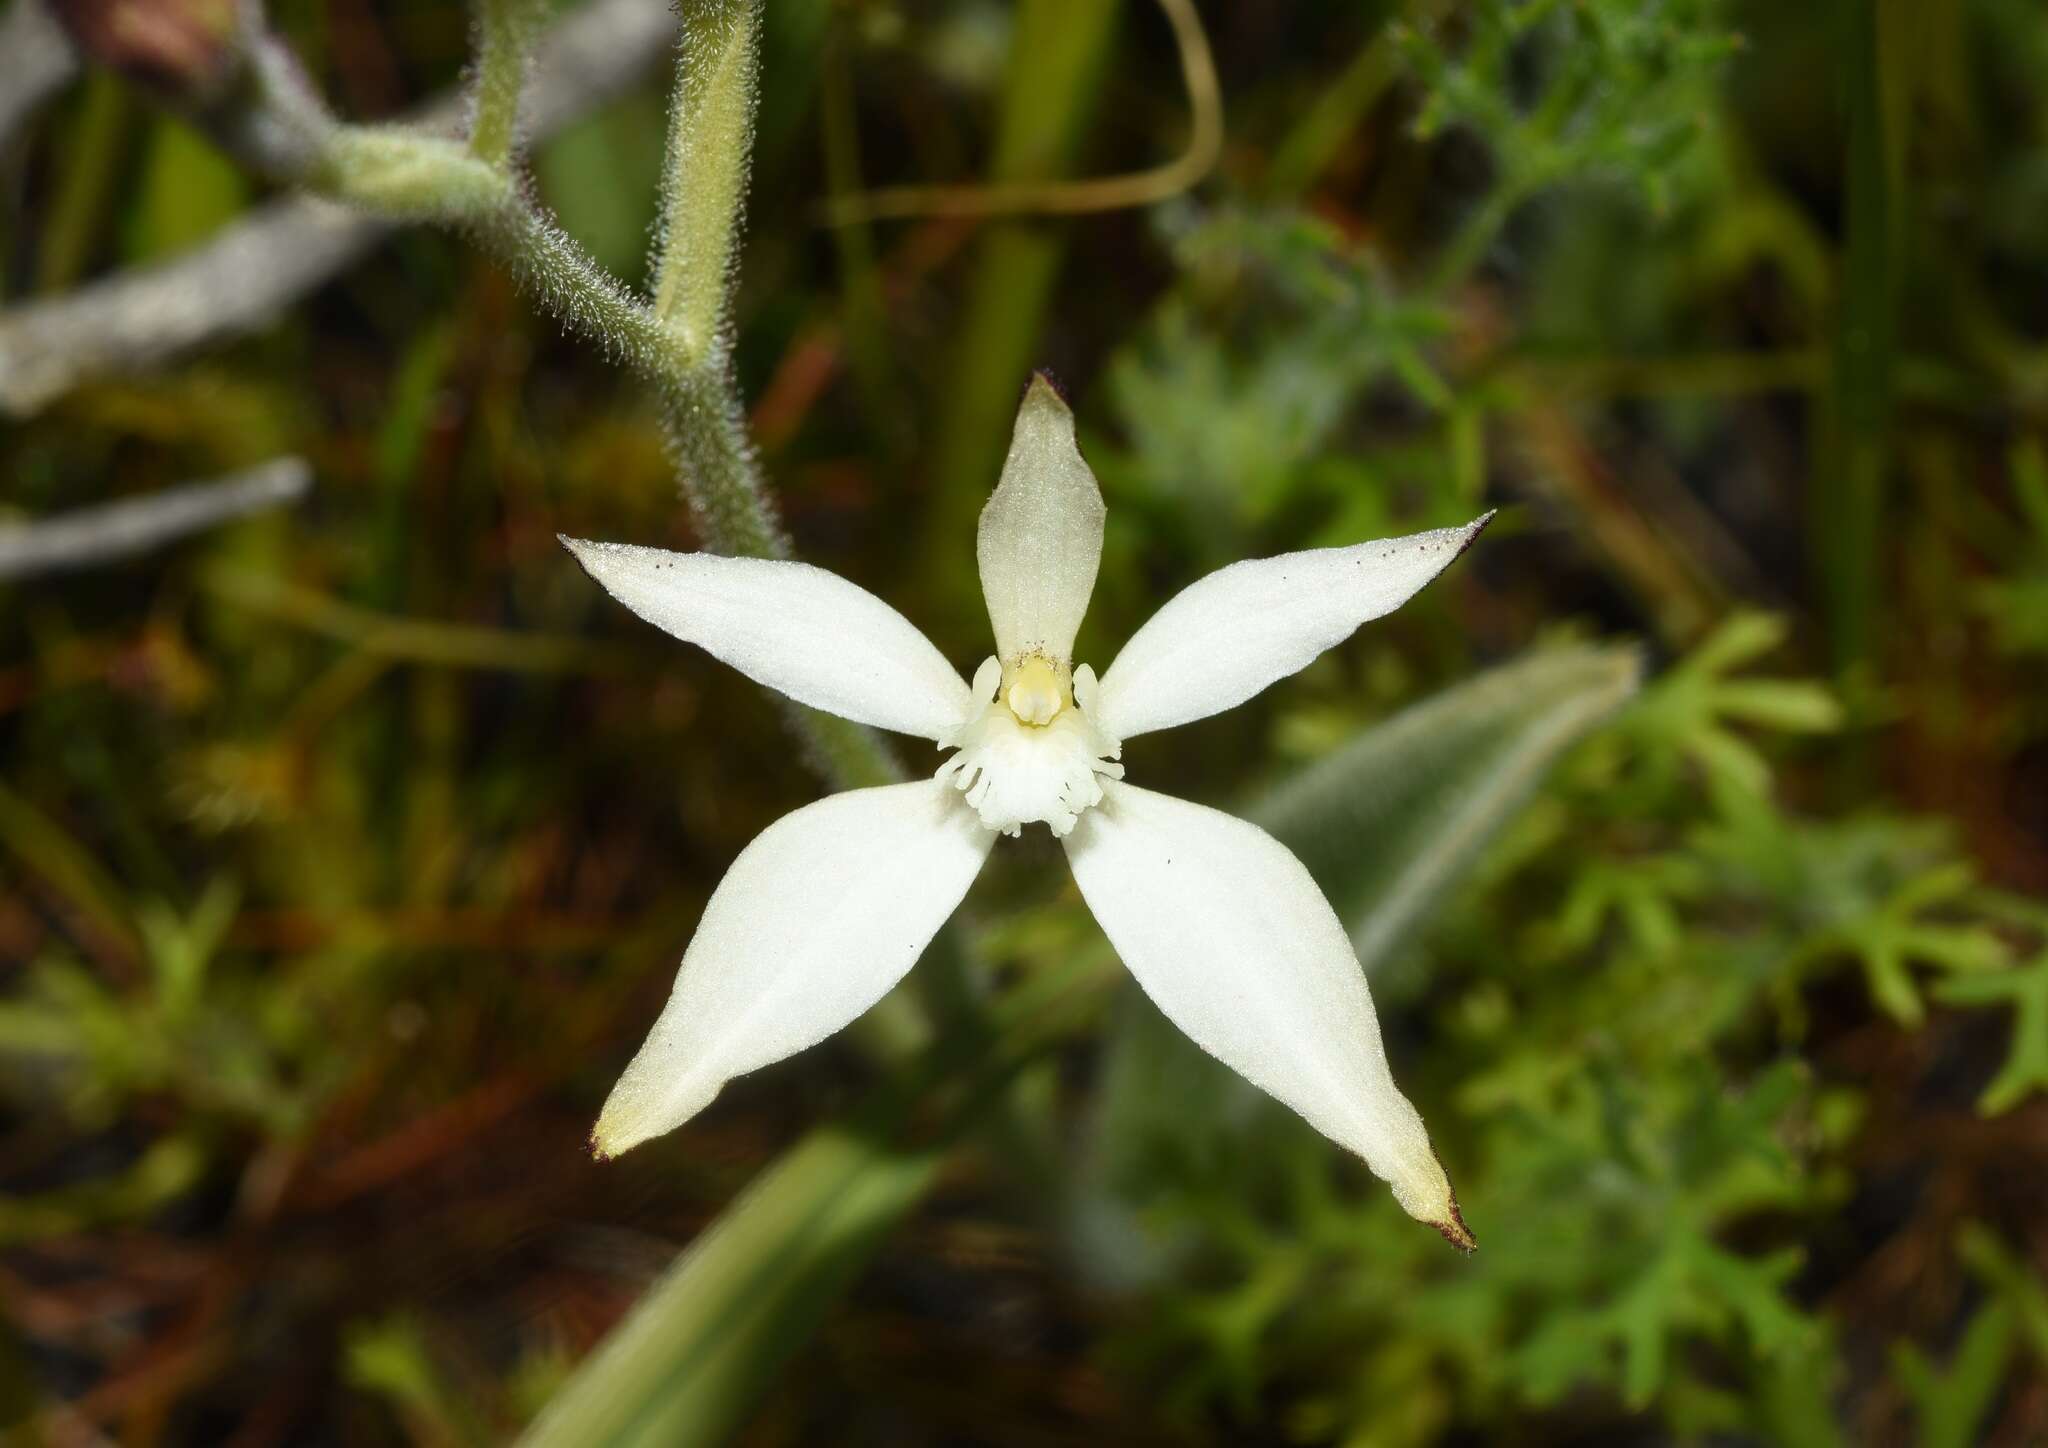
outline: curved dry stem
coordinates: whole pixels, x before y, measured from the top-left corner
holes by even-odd
[[[1141,171],[1075,181],[1022,182],[984,186],[904,186],[880,188],[835,199],[827,204],[822,218],[825,225],[849,226],[881,219],[936,217],[983,218],[1020,215],[1080,214],[1154,204],[1193,187],[1213,169],[1222,152],[1224,125],[1220,86],[1206,34],[1192,0],[1157,0],[1173,29],[1190,107],[1190,136],[1183,153],[1168,163]]]

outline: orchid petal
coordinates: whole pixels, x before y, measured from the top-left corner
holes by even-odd
[[[854,721],[936,740],[961,724],[975,704],[964,681],[927,638],[890,606],[855,584],[820,568],[791,561],[731,557],[562,538],[584,567],[615,599],[656,627],[703,648],[750,678],[797,701]]]
[[[1006,667],[1034,651],[1063,664],[1070,664],[1073,642],[1091,597],[1100,559],[1106,509],[1093,474],[1077,449],[1072,413],[1043,375],[1034,377],[1021,406],[1000,481],[981,515],[977,544],[980,577],[1000,657]]]
[[[904,976],[961,900],[997,837],[981,826],[948,785],[930,780],[836,794],[786,815],[758,836],[735,861],[709,901],[664,1010],[604,1106],[592,1139],[599,1152],[612,1156],[680,1125],[708,1105],[727,1081],[813,1045],[865,1012]]]
[[[1444,1171],[1434,1154],[1420,1116],[1392,1080],[1368,986],[1341,923],[1305,869],[1288,850],[1257,827],[1212,809],[1121,783],[1105,782],[1103,803],[1084,814],[1065,844],[1081,892],[1125,964],[1164,1014],[1195,1043],[1359,1156],[1390,1186],[1403,1208],[1463,1248],[1472,1246]]]
[[[1495,515],[1489,513],[1470,524],[1341,548],[1297,552],[1229,565],[1202,578],[1174,597],[1137,631],[1101,678],[1095,715],[1100,726],[1117,739],[1178,725],[1235,707],[1344,640],[1363,623],[1397,609],[1457,558]]]

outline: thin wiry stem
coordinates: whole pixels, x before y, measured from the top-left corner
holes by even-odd
[[[876,220],[929,216],[986,217],[1032,214],[1078,214],[1150,205],[1184,192],[1201,181],[1219,160],[1225,135],[1220,85],[1206,34],[1192,0],[1158,0],[1173,30],[1190,108],[1190,135],[1183,153],[1165,164],[1137,172],[1089,179],[965,186],[906,186],[882,188],[834,199],[824,210],[827,225],[842,226]]]

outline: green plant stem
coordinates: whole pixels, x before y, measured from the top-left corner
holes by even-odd
[[[1037,359],[1032,354],[1065,250],[1065,227],[1050,221],[1018,220],[991,226],[981,241],[951,368],[950,399],[929,464],[934,483],[925,531],[929,546],[951,550],[965,545],[994,475],[1022,386]],[[1098,79],[1111,50],[1120,7],[1097,0],[1023,0],[1018,9],[1011,65],[1006,79],[997,144],[988,179],[993,184],[1057,179],[1069,173],[1094,106]],[[973,598],[948,598],[945,606],[973,608]]]
[[[503,168],[509,161],[515,140],[518,105],[525,75],[527,52],[546,8],[536,0],[484,0],[478,7],[477,78],[474,115],[469,144],[470,154],[492,168]]]
[[[1441,298],[1466,278],[1485,258],[1497,237],[1518,207],[1539,186],[1534,180],[1519,178],[1504,180],[1485,196],[1459,226],[1426,274],[1420,291],[1426,297]]]
[[[735,391],[723,373],[702,368],[662,378],[669,448],[702,540],[714,551],[742,556],[787,558],[791,550],[764,484]]]
[[[761,21],[759,0],[700,0],[685,11],[684,55],[671,105],[670,131],[652,312],[658,323],[672,333],[691,367],[717,367],[726,348],[734,253],[741,225],[752,145]]]
[[[889,404],[899,391],[889,353],[884,288],[876,258],[872,225],[863,219],[831,229],[841,284],[841,327],[850,370],[875,429],[884,435],[893,454],[907,452],[905,430],[897,423],[898,411]],[[857,115],[848,40],[840,36],[823,49],[819,82],[820,131],[829,197],[834,200],[857,195],[862,189]]]
[[[629,290],[599,269],[556,224],[514,197],[500,210],[474,221],[475,238],[518,275],[544,308],[568,329],[596,340],[610,354],[658,382],[666,382],[688,367],[672,336]]]
[[[118,180],[130,112],[123,83],[107,72],[94,72],[86,84],[83,103],[55,172],[55,188],[40,243],[36,280],[39,291],[54,292],[68,288],[89,267],[109,202]]]
[[[1400,51],[1391,24],[1397,19],[1415,28],[1429,27],[1448,6],[1448,0],[1401,0],[1377,18],[1378,31],[1335,82],[1327,86],[1274,149],[1263,180],[1263,191],[1274,199],[1292,199],[1306,192],[1357,134],[1365,118],[1402,72]]]
[[[1885,66],[1900,64],[1886,41],[1897,28],[1889,15],[1895,0],[1838,0],[1841,43],[1838,49],[1847,114],[1845,238],[1835,330],[1834,385],[1809,526],[1833,661],[1840,670],[1868,662],[1879,599],[1877,560],[1883,529],[1885,458],[1893,379],[1899,172],[1896,143],[1888,125]]]
[[[135,929],[118,883],[99,864],[93,855],[52,819],[5,785],[0,783],[0,852],[11,856],[102,932],[130,949],[136,945]]]
[[[349,604],[307,587],[257,575],[220,570],[204,577],[203,588],[223,601],[334,640],[372,657],[446,668],[494,670],[519,673],[623,672],[634,665],[637,656],[631,651],[593,648],[587,638],[499,629],[381,613]]]
[[[791,551],[764,479],[722,347],[705,346],[705,338],[721,335],[731,266],[723,244],[708,239],[703,221],[674,221],[664,255],[672,311],[666,318],[595,264],[557,225],[512,187],[481,184],[476,156],[439,138],[398,129],[339,126],[332,132],[313,182],[327,195],[381,214],[431,220],[466,230],[531,289],[541,306],[571,330],[589,336],[656,384],[662,399],[665,431],[683,493],[705,548],[732,555],[787,559]],[[793,705],[786,714],[808,761],[836,788],[894,782],[902,774],[876,734],[863,727]],[[752,104],[751,62],[728,55],[722,85]],[[718,187],[735,227],[745,167],[724,164]],[[698,155],[704,138],[691,136],[679,130],[682,160]],[[710,130],[729,139],[747,130],[726,117]],[[712,270],[718,291],[707,292],[699,267]],[[671,176],[672,190],[703,193]],[[701,111],[707,103],[702,85],[691,91]]]

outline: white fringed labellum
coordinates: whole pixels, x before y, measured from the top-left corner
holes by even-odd
[[[1071,832],[1081,812],[1101,802],[1101,778],[1121,779],[1120,746],[1089,720],[1086,703],[1094,684],[1094,673],[1084,664],[1071,678],[1044,656],[1032,653],[1008,671],[992,656],[978,669],[972,689],[976,698],[994,697],[956,730],[937,741],[958,751],[939,771],[938,778],[954,782],[986,827],[1016,837],[1024,824],[1042,822],[1062,839]]]
[[[902,615],[855,585],[807,565],[564,540],[594,578],[635,613],[793,699],[849,719],[923,737],[952,752],[931,781],[841,793],[787,815],[745,850],[712,897],[660,1019],[607,1102],[592,1137],[600,1154],[614,1154],[680,1125],[711,1101],[726,1081],[803,1049],[851,1022],[898,982],[964,895],[994,840],[1040,822],[1062,841],[1084,898],[1144,991],[1194,1042],[1365,1160],[1409,1213],[1468,1250],[1473,1244],[1419,1116],[1392,1081],[1368,987],[1341,923],[1297,859],[1253,824],[1123,783],[1122,740],[1233,708],[1405,601],[1456,558],[1491,518],[1408,537],[1235,564],[1189,586],[1138,631],[1100,679],[1071,653],[1099,565],[1105,508],[1061,398],[1042,376],[1026,392],[1000,482],[982,515],[976,552],[997,649],[968,684]]]

